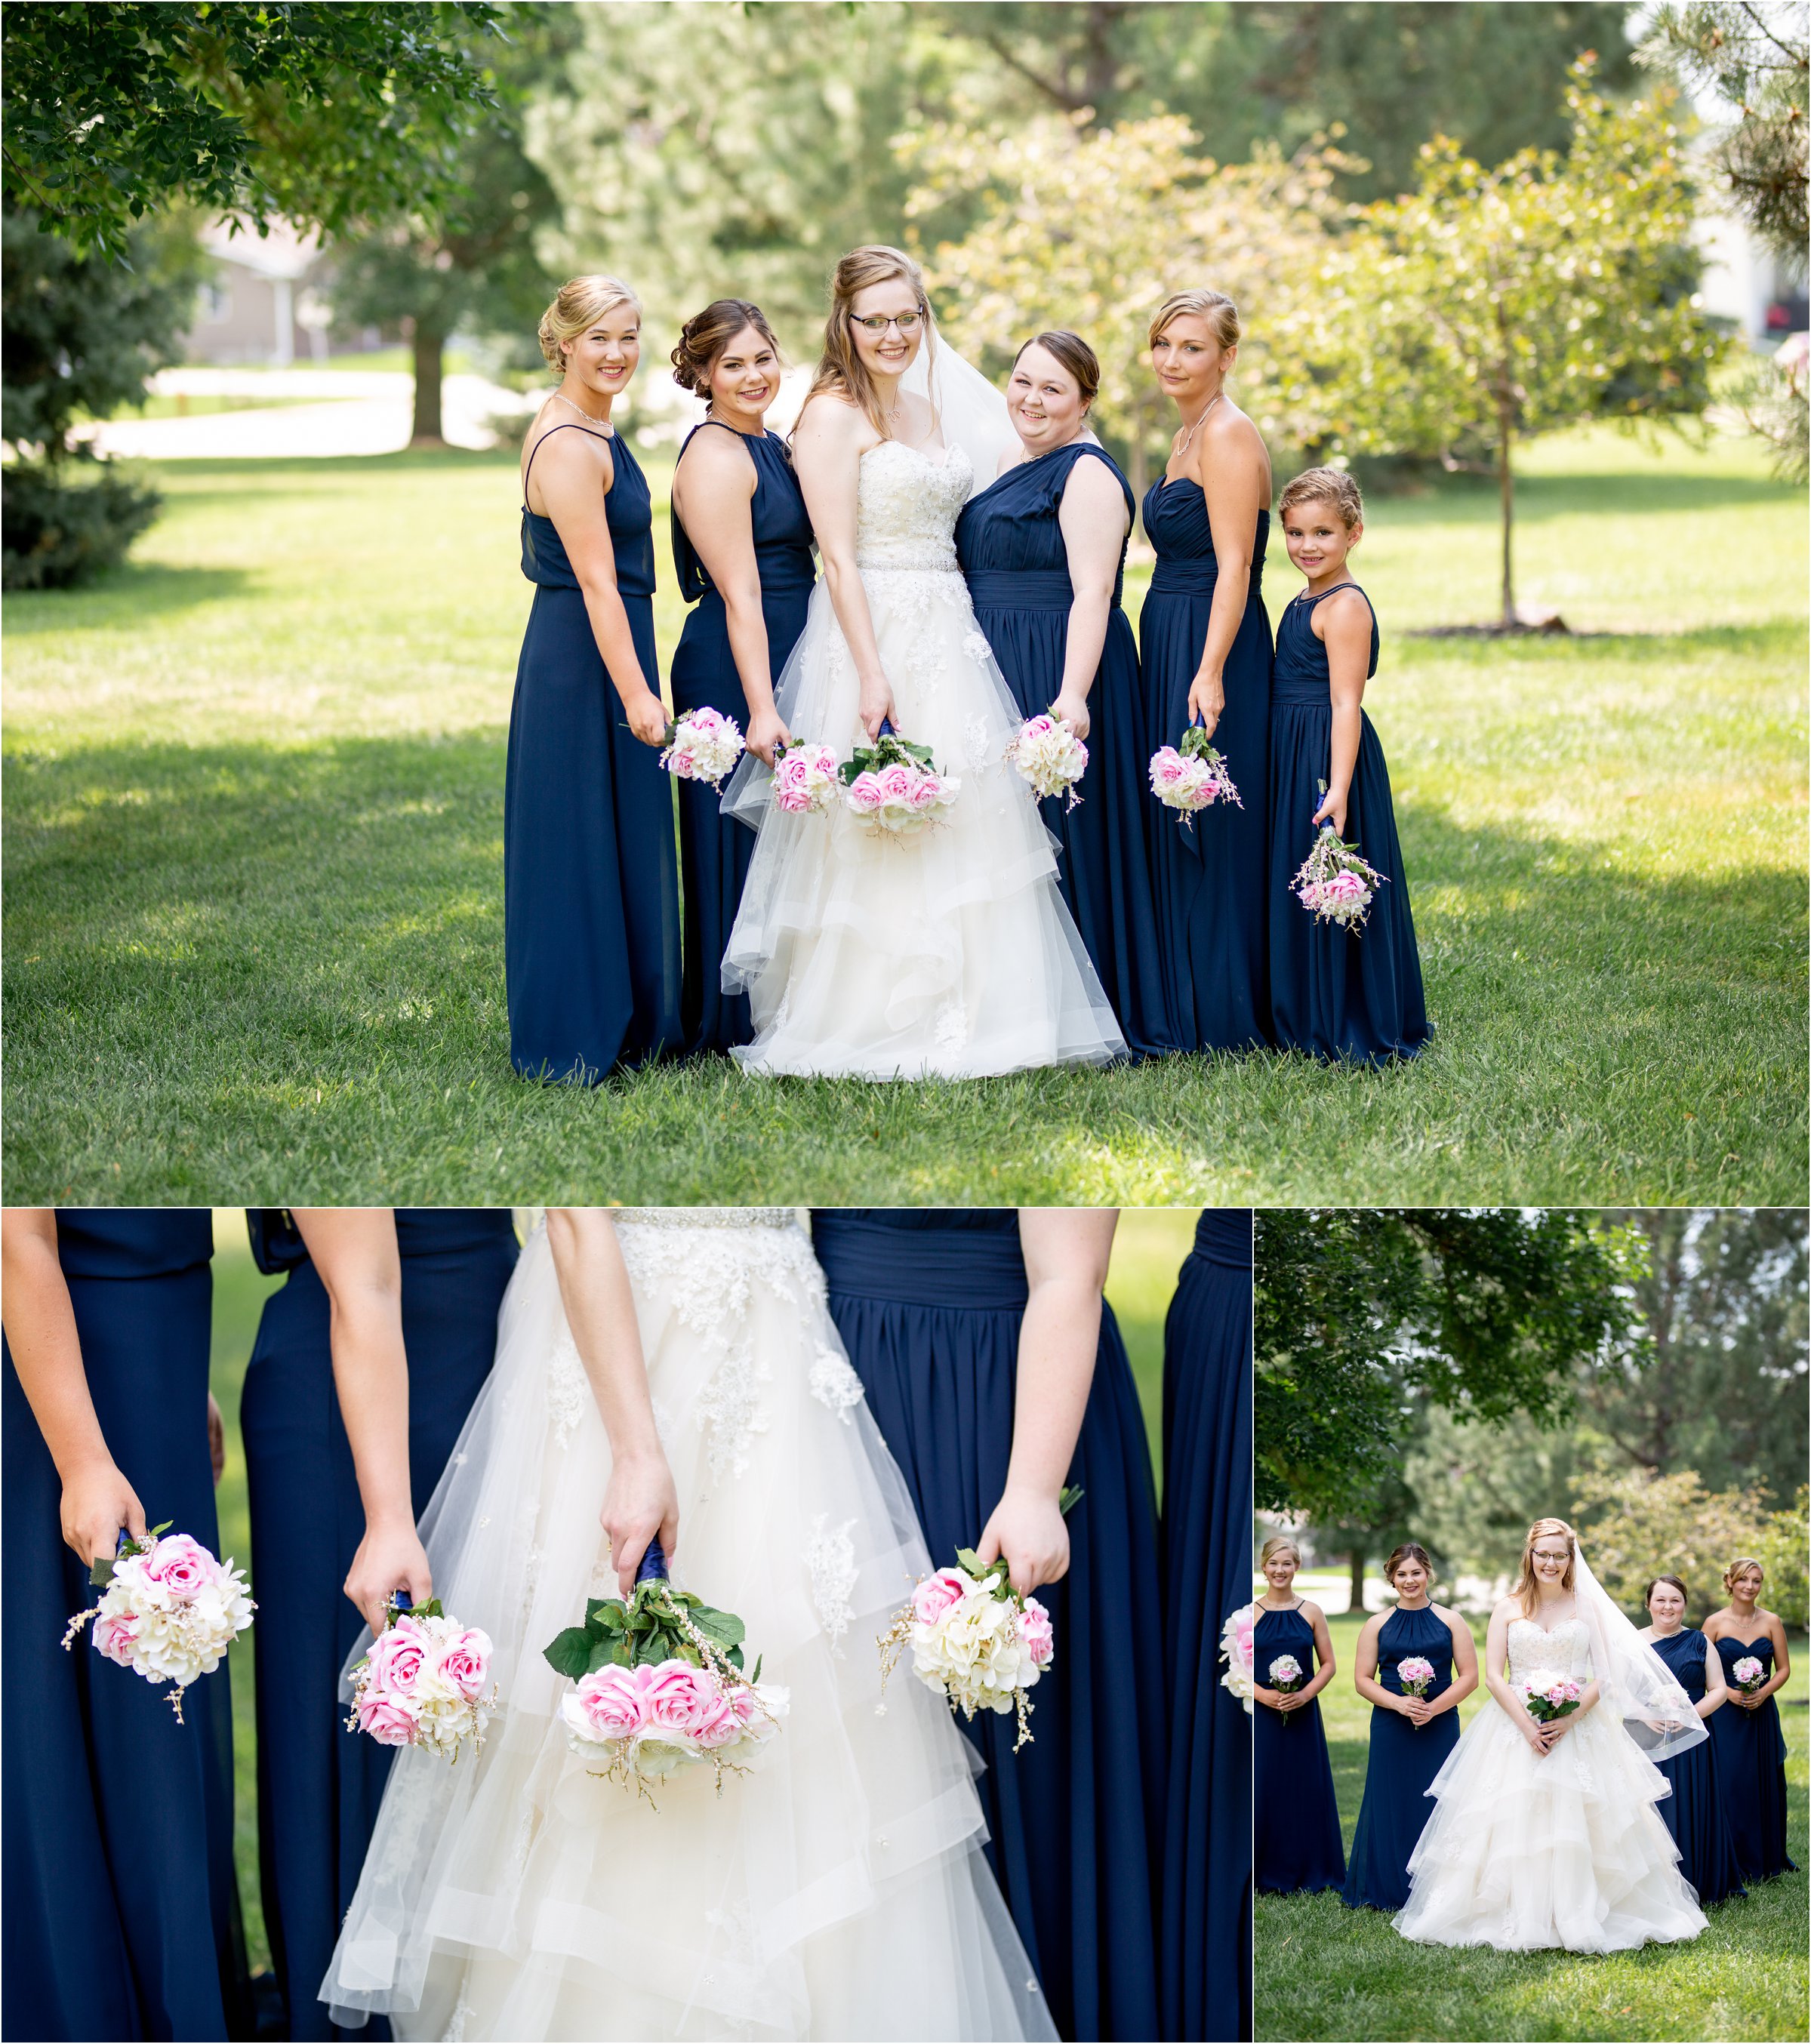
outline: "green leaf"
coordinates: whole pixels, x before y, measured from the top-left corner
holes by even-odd
[[[586,1623],[607,1632],[621,1633],[625,1628],[626,1616],[624,1605],[619,1599],[602,1600],[587,1599],[586,1607]]]
[[[605,1666],[633,1665],[621,1640],[613,1639],[594,1643],[590,1649],[584,1672],[591,1673]]]
[[[727,1647],[740,1642],[746,1636],[745,1623],[733,1614],[701,1605],[692,1615],[692,1621],[696,1628],[715,1642]]]
[[[1065,1486],[1059,1494],[1059,1512],[1066,1516],[1081,1500],[1086,1493],[1081,1486]]]
[[[760,1679],[761,1669],[763,1665],[761,1658],[758,1657],[753,1673],[749,1678],[752,1683],[758,1684]],[[738,1658],[736,1664],[740,1667],[740,1663]]]
[[[956,1565],[973,1577],[979,1577],[983,1573],[975,1550],[971,1548],[960,1548],[956,1550]]]
[[[575,1681],[589,1671],[593,1665],[591,1635],[584,1627],[565,1628],[543,1649],[544,1657],[556,1673]]]
[[[145,1538],[148,1542],[155,1542],[170,1530],[175,1521],[164,1521],[160,1524],[150,1529]]]
[[[741,1646],[736,1646],[730,1648],[725,1656],[729,1664],[740,1671],[744,1668],[744,1659]]]

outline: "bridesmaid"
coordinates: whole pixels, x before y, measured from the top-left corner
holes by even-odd
[[[675,716],[706,705],[743,724],[748,751],[767,762],[791,737],[775,705],[775,683],[806,623],[814,575],[810,522],[784,438],[766,429],[764,413],[778,391],[782,365],[777,341],[758,305],[724,298],[687,321],[671,356],[676,382],[707,401],[707,417],[686,436],[672,482],[672,540],[675,570],[690,611],[669,672]],[[678,788],[685,912],[683,1009],[686,1050],[725,1052],[753,1035],[747,994],[721,990],[720,967],[755,844],[754,835],[721,813],[721,793],[704,783],[682,780]]]
[[[508,1209],[248,1210],[254,1253],[261,1269],[290,1274],[265,1304],[241,1401],[255,1556],[273,1558],[260,1573],[256,1664],[261,1891],[275,1970],[293,2038],[337,2035],[317,1993],[358,1880],[392,1758],[391,1750],[346,1730],[334,1679],[364,1623],[381,1623],[386,1598],[399,1589],[417,1601],[432,1593],[413,1521],[433,1492],[494,1358],[497,1316],[517,1251]],[[408,1443],[406,1469],[374,1465],[349,1447],[342,1408],[356,1421],[367,1408],[393,1417],[383,1440]],[[400,1496],[413,1501],[406,1514],[367,1513],[360,1500]],[[298,1685],[290,1671],[313,1669],[316,1678]],[[387,2036],[382,2022],[360,2036]]]
[[[1745,1892],[1718,1778],[1717,1741],[1714,1734],[1708,1741],[1656,1763],[1673,1788],[1656,1806],[1680,1850],[1680,1873],[1695,1890],[1701,1906],[1740,1896]],[[1701,1631],[1685,1627],[1687,1588],[1678,1576],[1653,1578],[1647,1585],[1644,1596],[1651,1623],[1642,1635],[1694,1702],[1699,1716],[1709,1725],[1728,1698],[1721,1658]]]
[[[1269,893],[1271,1000],[1277,1043],[1326,1059],[1381,1063],[1418,1053],[1432,1035],[1385,756],[1361,702],[1365,683],[1376,672],[1380,634],[1368,597],[1349,575],[1347,556],[1363,536],[1363,498],[1350,475],[1325,467],[1307,471],[1285,486],[1277,507],[1291,559],[1309,582],[1285,610],[1277,636],[1271,722]],[[1294,897],[1291,884],[1326,821],[1385,877],[1360,932],[1316,920]]]
[[[1163,1381],[1165,1635],[1174,1645],[1167,1703],[1170,1758],[1164,1861],[1161,1881],[1162,2035],[1167,2038],[1249,2038],[1252,2033],[1252,1719],[1220,1678],[1220,1636],[1225,1620],[1249,1600],[1248,1539],[1252,1513],[1252,1220],[1248,1209],[1203,1212],[1166,1318]]]
[[[990,1858],[1061,2034],[1075,2038],[1149,2038],[1159,2034],[1155,1921],[1166,1786],[1161,1683],[1141,1678],[1128,1614],[1129,1586],[1157,1581],[1155,1495],[1144,1422],[1123,1343],[1102,1292],[1116,1215],[1110,1211],[979,1209],[817,1210],[813,1240],[828,1279],[829,1308],[886,1443],[899,1464],[936,1564],[973,1544],[983,1562],[1004,1552],[1018,1588],[1036,1590],[1051,1612],[1058,1645],[1055,1666],[1035,1692],[1032,1743],[1015,1756],[1009,1717],[958,1720],[986,1764],[977,1785],[988,1822]],[[1086,1493],[1068,1520],[1056,1504],[1066,1482]]]
[[[1259,1892],[1286,1893],[1342,1888],[1346,1877],[1339,1818],[1328,1752],[1317,1698],[1336,1672],[1330,1635],[1320,1608],[1292,1591],[1301,1556],[1294,1541],[1278,1536],[1265,1542],[1259,1562],[1269,1587],[1257,1601],[1253,1641],[1255,1781],[1254,1805],[1255,1881]],[[1275,1662],[1286,1655],[1295,1660],[1306,1680],[1286,1694],[1269,1681]]]
[[[1740,1873],[1746,1881],[1759,1881],[1795,1868],[1788,1854],[1785,1746],[1774,1693],[1790,1677],[1790,1659],[1785,1627],[1778,1616],[1758,1604],[1764,1580],[1762,1564],[1752,1558],[1740,1558],[1725,1572],[1723,1580],[1730,1602],[1710,1615],[1702,1630],[1721,1658],[1729,1704],[1707,1720],[1717,1748],[1717,1769]],[[1744,1692],[1734,1672],[1739,1662],[1756,1660],[1764,1680],[1753,1693]]]
[[[1271,485],[1268,455],[1256,428],[1225,392],[1241,331],[1237,309],[1225,294],[1203,288],[1171,295],[1153,318],[1148,336],[1155,373],[1182,416],[1165,474],[1145,495],[1142,519],[1158,559],[1139,620],[1145,701],[1141,751],[1178,743],[1190,724],[1202,724],[1225,759],[1244,805],[1222,803],[1194,816],[1190,828],[1148,793],[1145,797],[1160,947],[1169,966],[1171,1014],[1182,1048],[1240,1050],[1270,1039],[1265,900],[1271,636],[1261,590]]]
[[[208,1388],[212,1303],[212,1213],[204,1208],[96,1210],[18,1208],[4,1212],[4,1472],[7,1533],[7,1704],[4,1755],[4,1964],[0,2028],[9,2038],[218,2038],[251,2034],[251,2011],[233,1858],[232,1726],[227,1666],[190,1686],[179,1725],[160,1685],[102,1662],[83,1633],[67,1653],[58,1644],[70,1617],[94,1600],[87,1574],[94,1559],[113,1557],[121,1529],[136,1535],[164,1521],[220,1553],[214,1489],[224,1452]]]
[[[1426,1791],[1459,1736],[1457,1704],[1478,1687],[1476,1648],[1470,1628],[1455,1613],[1429,1600],[1432,1567],[1426,1549],[1409,1542],[1393,1550],[1384,1572],[1398,1600],[1393,1611],[1370,1618],[1361,1631],[1355,1654],[1355,1687],[1372,1705],[1366,1781],[1342,1897],[1346,1906],[1395,1911],[1406,1906],[1409,1894],[1409,1860],[1432,1809]],[[1413,1658],[1428,1661],[1435,1672],[1421,1697],[1407,1693],[1400,1673],[1402,1662]]]
[[[1145,841],[1146,759],[1140,756],[1137,651],[1121,602],[1124,562],[1134,508],[1129,485],[1090,432],[1088,414],[1100,382],[1094,352],[1075,333],[1046,332],[1021,347],[1007,387],[1007,407],[1021,446],[1017,459],[963,508],[954,540],[977,617],[1022,716],[1054,710],[1088,744],[1090,756],[1075,808],[1058,797],[1041,802],[1045,822],[1062,847],[1058,872],[1064,896],[1132,1053],[1146,1057],[1175,1050]]]
[[[649,486],[610,413],[639,362],[640,306],[629,287],[609,277],[588,275],[566,283],[540,324],[541,350],[562,380],[529,429],[523,460],[522,570],[537,588],[521,654],[509,728],[505,810],[506,967],[513,1065],[525,1076],[595,1084],[620,1063],[633,1066],[678,1051],[682,1043],[679,919],[671,784],[656,755],[666,732],[653,636],[654,560]]]

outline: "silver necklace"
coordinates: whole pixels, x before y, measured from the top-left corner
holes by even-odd
[[[609,425],[611,422],[606,418],[601,419],[590,413],[558,390],[551,394],[557,400],[567,405],[593,426],[600,427]]]
[[[1178,458],[1186,452],[1200,425],[1224,395],[1224,390],[1216,392],[1193,425],[1189,427],[1180,447],[1176,449],[1174,458]]]

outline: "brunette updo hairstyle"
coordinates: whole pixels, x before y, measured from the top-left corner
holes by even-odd
[[[1686,1585],[1675,1574],[1662,1574],[1649,1580],[1645,1585],[1643,1594],[1644,1608],[1649,1605],[1654,1589],[1663,1584],[1676,1589],[1682,1599],[1689,1604],[1690,1595]]]
[[[1384,1572],[1386,1581],[1394,1585],[1397,1570],[1405,1561],[1413,1560],[1420,1563],[1431,1581],[1434,1572],[1432,1562],[1427,1550],[1418,1543],[1407,1542],[1398,1545],[1391,1552],[1385,1565]]]
[[[1171,294],[1159,308],[1149,326],[1147,344],[1154,345],[1171,322],[1178,317],[1193,314],[1208,321],[1217,344],[1224,351],[1237,346],[1243,332],[1236,304],[1224,293],[1203,287]]]
[[[538,324],[538,340],[545,361],[556,373],[563,375],[566,366],[561,344],[572,341],[617,305],[627,302],[640,310],[640,300],[629,286],[613,276],[599,274],[573,278],[563,284]]]
[[[1014,368],[1028,348],[1038,345],[1050,353],[1078,383],[1085,411],[1097,397],[1100,382],[1100,367],[1094,349],[1080,336],[1070,330],[1057,329],[1040,332],[1023,343],[1014,358]]]
[[[859,409],[883,440],[893,438],[889,421],[882,412],[878,393],[857,350],[849,327],[853,298],[867,287],[897,279],[911,288],[925,328],[921,344],[929,359],[935,349],[935,328],[920,267],[907,253],[885,244],[867,244],[849,252],[837,262],[831,281],[831,309],[825,326],[823,351],[805,402],[825,391],[841,397]]]
[[[710,400],[710,378],[718,362],[740,332],[752,327],[779,358],[781,352],[776,337],[761,309],[753,302],[724,298],[713,302],[682,325],[679,341],[671,352],[675,380],[684,390]]]
[[[1363,503],[1359,485],[1348,472],[1328,467],[1318,467],[1302,472],[1287,483],[1276,500],[1275,516],[1279,525],[1288,512],[1309,501],[1324,501],[1332,505],[1348,532],[1354,531],[1363,518]]]

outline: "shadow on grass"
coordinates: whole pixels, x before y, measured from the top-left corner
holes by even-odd
[[[127,562],[87,586],[67,590],[20,592],[10,596],[6,605],[6,633],[20,636],[76,629],[131,627],[153,617],[164,616],[244,595],[255,583],[248,571],[230,567],[179,567]]]

